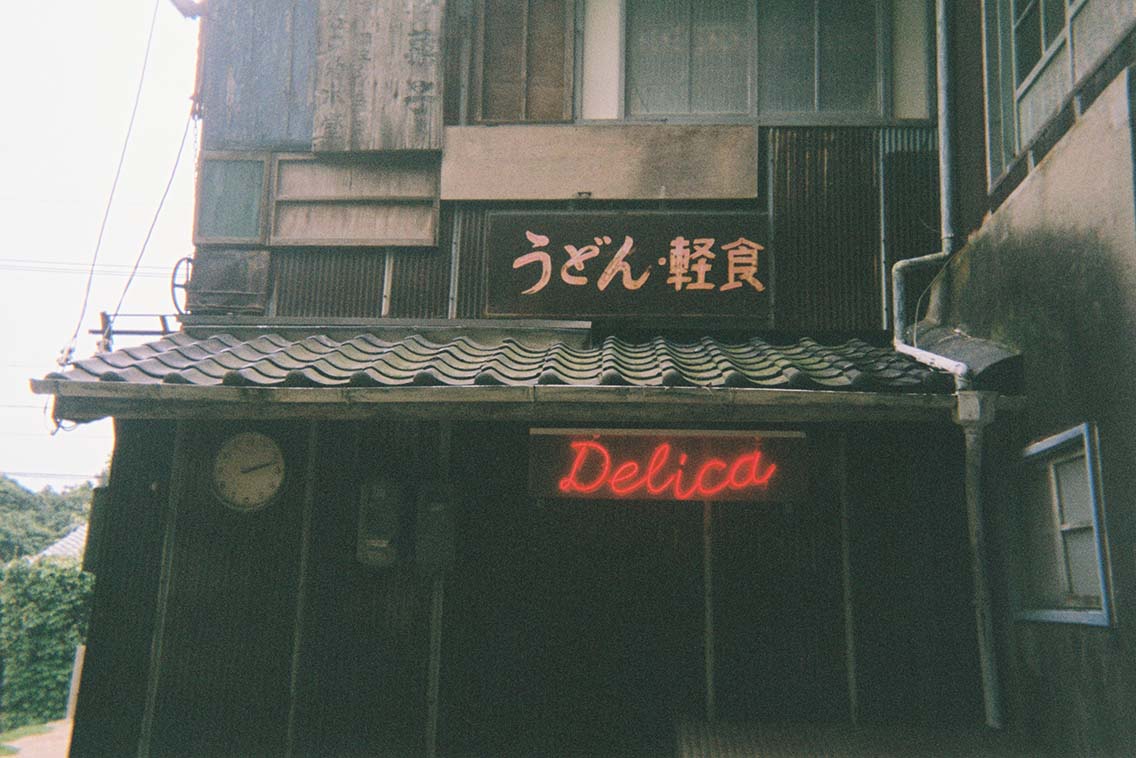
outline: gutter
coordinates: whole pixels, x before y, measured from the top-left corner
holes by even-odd
[[[896,351],[924,364],[954,375],[957,392],[969,390],[972,383],[970,367],[965,364],[919,348],[906,342],[906,289],[904,275],[910,269],[946,263],[954,253],[955,245],[954,201],[952,115],[950,62],[949,7],[948,0],[936,0],[936,73],[939,156],[941,238],[941,252],[925,256],[900,261],[892,266],[893,345]]]
[[[996,394],[973,391],[972,370],[967,364],[917,347],[905,341],[907,331],[905,274],[910,270],[935,265],[945,269],[955,250],[953,156],[949,18],[949,0],[936,0],[937,105],[939,149],[941,248],[937,253],[897,262],[893,267],[893,346],[896,351],[926,365],[953,374],[955,382],[957,405],[953,420],[963,429],[965,440],[965,467],[964,482],[972,576],[974,584],[972,597],[985,720],[987,727],[998,729],[1003,726],[1003,707],[998,668],[986,544],[983,481],[983,469],[985,428],[993,422],[998,399]],[[937,311],[942,314],[945,289],[940,282],[935,291]]]

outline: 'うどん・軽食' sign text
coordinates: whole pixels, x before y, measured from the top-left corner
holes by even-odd
[[[760,322],[769,321],[772,280],[771,252],[767,249],[767,223],[764,215],[751,213],[717,213],[606,212],[496,212],[489,214],[487,238],[488,314],[581,318],[612,316],[734,316]]]

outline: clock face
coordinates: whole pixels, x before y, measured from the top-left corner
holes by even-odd
[[[213,462],[212,477],[215,490],[224,503],[235,510],[244,511],[258,510],[271,502],[281,489],[285,474],[285,466],[283,454],[278,444],[269,436],[256,432],[242,432],[234,435],[225,440],[218,449]]]

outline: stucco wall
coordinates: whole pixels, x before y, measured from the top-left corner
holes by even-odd
[[[1016,451],[1027,441],[1053,434],[1085,421],[1096,422],[1100,434],[1103,489],[1110,547],[1116,620],[1109,629],[1057,624],[1006,622],[1013,648],[1006,675],[1014,718],[1029,728],[1060,733],[1070,749],[1112,752],[1136,738],[1129,715],[1136,710],[1136,671],[1132,622],[1136,615],[1136,552],[1132,541],[1136,494],[1136,449],[1131,436],[1136,424],[1136,225],[1129,73],[1113,81],[1072,128],[970,240],[951,265],[950,296],[946,321],[968,333],[1010,345],[1024,352],[1027,408],[1017,421]],[[1005,519],[1010,503],[994,502],[993,519]]]

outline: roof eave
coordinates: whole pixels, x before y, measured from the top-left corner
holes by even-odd
[[[783,422],[948,421],[956,400],[949,394],[784,389],[553,385],[481,386],[320,387],[316,388],[213,386],[103,382],[79,382],[57,379],[31,380],[33,392],[55,396],[55,418],[88,422],[102,417],[169,419],[274,419],[299,418],[348,420],[383,415],[397,415],[439,419],[530,420],[577,420],[602,418],[614,422],[670,421],[678,415],[696,413],[699,421]]]

